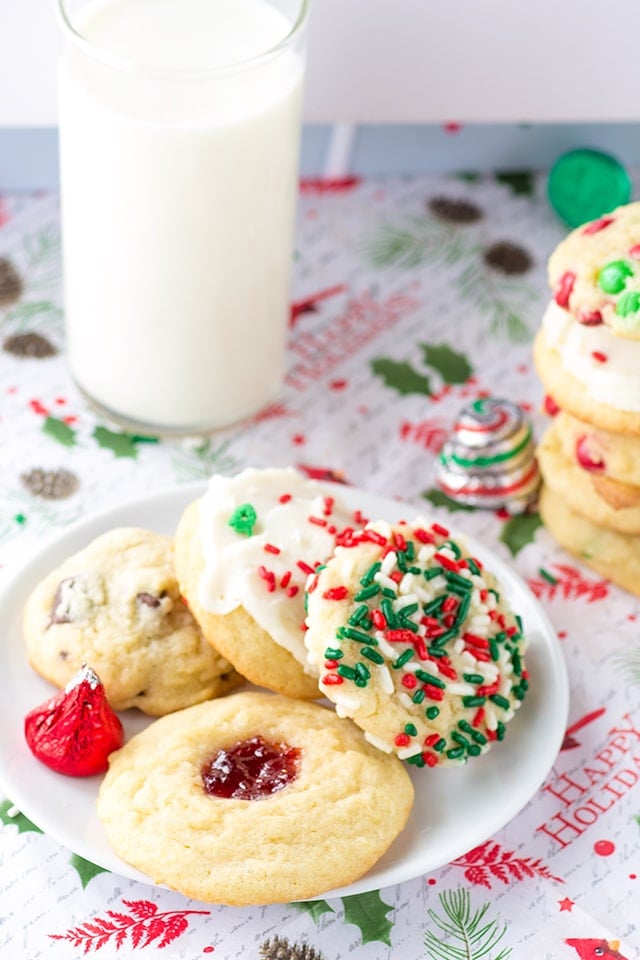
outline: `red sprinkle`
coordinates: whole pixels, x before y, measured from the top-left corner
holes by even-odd
[[[613,223],[616,218],[609,216],[604,216],[588,224],[582,231],[583,235],[592,235],[601,231]]]
[[[436,661],[439,673],[451,680],[458,680],[458,675],[448,659],[449,658],[437,658]]]
[[[405,539],[401,534],[396,531],[392,532],[392,541],[397,549],[401,551],[405,551],[407,547],[407,543]]]
[[[434,746],[438,742],[440,738],[440,733],[433,733],[425,738],[424,743],[425,746],[430,747]]]
[[[409,735],[405,733],[401,733],[396,736],[394,741],[396,746],[401,747],[406,746],[410,743],[411,739]]]
[[[292,576],[292,572],[288,569],[283,575],[280,581],[281,588],[285,588],[288,586]]]
[[[484,707],[480,707],[477,711],[472,720],[472,726],[476,728],[480,726],[484,719],[485,711]]]
[[[381,610],[377,609],[374,609],[371,614],[371,619],[375,627],[379,630],[384,630],[387,626],[387,622],[385,617]]]
[[[441,564],[446,570],[457,572],[459,568],[457,561],[451,559],[445,555],[440,553],[435,553],[433,559]]]
[[[387,540],[382,535],[377,532],[373,530],[365,530],[362,534],[362,539],[376,544],[380,546],[387,546]]]
[[[570,296],[572,292],[576,279],[576,273],[568,271],[563,274],[558,283],[554,297],[556,303],[563,308],[568,308]]]
[[[343,678],[338,674],[329,674],[322,678],[321,682],[326,685],[338,685],[343,683]]]
[[[297,565],[300,570],[305,574],[310,575],[315,572],[313,568],[303,560],[299,560],[301,561],[297,561]]]
[[[309,523],[319,526],[323,527],[327,527],[327,520],[323,518],[312,516],[307,517]]]
[[[544,399],[544,409],[547,414],[551,416],[556,416],[560,412],[560,408],[555,401],[550,395],[546,395]]]
[[[600,363],[604,363],[608,361],[608,356],[600,351],[592,351],[591,355],[592,355],[593,359]]]
[[[281,504],[285,504],[291,501],[293,495],[286,493],[284,494],[283,494],[279,497],[279,501]]]
[[[450,613],[443,617],[443,625],[448,629],[454,626],[456,619],[455,613]]]
[[[280,548],[270,543],[266,543],[263,549],[267,552],[273,554],[280,554]]]
[[[422,752],[422,758],[426,765],[430,767],[434,767],[438,763],[438,759],[436,754],[431,752]]]
[[[457,601],[455,597],[450,595],[445,598],[442,604],[441,609],[444,613],[448,613],[453,611],[457,606]]]
[[[291,585],[286,591],[286,595],[290,598],[292,598],[297,595],[299,591],[299,587],[296,585]]]
[[[476,635],[469,632],[463,633],[463,640],[468,644],[474,647],[477,647],[481,649],[489,649],[489,643],[487,639]]]
[[[334,660],[326,660],[324,663],[325,668],[331,670],[335,670],[338,666],[338,661]]]
[[[433,534],[421,528],[418,528],[414,530],[415,539],[424,544],[433,544],[435,541]]]
[[[399,570],[395,570],[390,575],[390,579],[398,584],[402,581],[403,577],[403,573]]]
[[[449,530],[437,523],[433,523],[431,526],[431,530],[435,533],[446,538],[450,537],[449,536]]]
[[[327,589],[322,595],[324,599],[333,600],[342,600],[349,596],[349,589],[345,586],[341,585],[336,587]]]
[[[334,497],[324,497],[324,508],[323,512],[325,516],[330,516],[333,510],[334,504]]]
[[[408,689],[415,689],[418,683],[417,679],[414,674],[410,673],[406,673],[402,679],[402,685]]]
[[[628,255],[635,259],[640,259],[640,244],[635,244],[637,245],[632,246],[628,252]]]
[[[416,634],[409,629],[399,628],[397,629],[390,629],[385,632],[385,639],[389,642],[404,642],[412,645],[416,639]]]
[[[601,312],[598,310],[587,311],[589,310],[580,310],[577,317],[579,323],[586,326],[596,326],[601,325],[604,321]]]
[[[439,701],[443,700],[446,691],[442,689],[429,684],[425,684],[422,688],[428,697],[433,700]]]

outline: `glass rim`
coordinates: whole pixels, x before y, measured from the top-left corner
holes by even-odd
[[[164,67],[148,66],[110,52],[89,40],[74,26],[67,10],[67,0],[57,0],[56,6],[57,18],[63,33],[71,42],[86,54],[112,68],[142,76],[177,80],[198,79],[239,72],[269,61],[275,57],[283,50],[291,45],[302,32],[309,15],[311,0],[299,0],[299,9],[287,33],[274,45],[254,56],[218,66],[205,67]]]

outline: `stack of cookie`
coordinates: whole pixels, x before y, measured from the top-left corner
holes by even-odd
[[[602,575],[640,596],[640,203],[632,203],[571,232],[550,257],[548,273],[553,295],[535,342],[533,359],[547,394],[544,408],[555,417],[541,440],[537,452],[543,483],[539,507],[544,524],[564,547]]]

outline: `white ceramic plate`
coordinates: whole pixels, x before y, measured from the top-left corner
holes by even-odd
[[[558,641],[547,617],[527,587],[505,562],[466,536],[469,547],[501,581],[506,595],[523,620],[528,641],[527,664],[530,674],[530,693],[509,726],[506,740],[481,757],[460,768],[411,770],[416,788],[416,801],[407,827],[375,867],[361,879],[347,887],[325,893],[323,898],[361,893],[409,880],[434,870],[480,844],[513,818],[536,792],[554,762],[565,731],[568,712],[568,677]],[[0,647],[0,782],[12,802],[45,832],[77,854],[117,874],[148,883],[152,881],[128,865],[111,850],[94,808],[100,778],[74,779],[55,774],[32,757],[23,737],[23,717],[55,691],[29,668],[21,639],[21,613],[26,597],[36,583],[63,560],[102,533],[116,526],[134,525],[172,534],[184,507],[203,492],[202,484],[179,487],[122,504],[85,520],[65,530],[29,559],[4,587],[0,596],[0,621],[3,635]],[[411,519],[420,509],[341,485],[338,492],[350,506],[360,508],[369,518]],[[151,722],[135,710],[122,716],[128,738]]]

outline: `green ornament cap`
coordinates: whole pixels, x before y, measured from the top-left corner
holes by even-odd
[[[555,162],[550,172],[547,185],[547,192],[550,204],[559,217],[570,227],[576,227],[600,217],[618,207],[629,202],[632,190],[630,178],[622,164],[611,155],[591,149],[577,149],[564,154]]]

